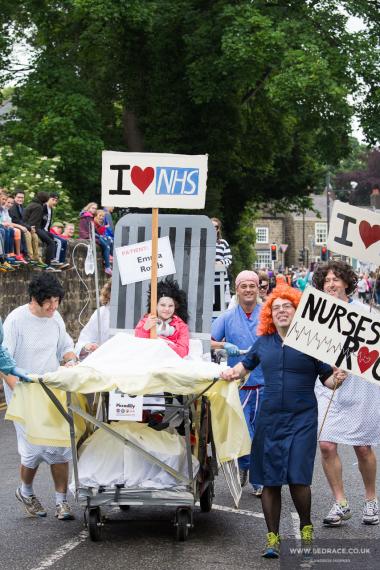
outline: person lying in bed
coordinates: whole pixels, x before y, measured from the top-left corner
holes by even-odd
[[[154,327],[156,327],[158,337],[164,339],[168,344],[179,356],[183,358],[189,354],[189,331],[187,323],[189,317],[187,307],[186,293],[180,289],[178,283],[170,278],[164,280],[159,282],[157,286],[157,317],[150,314],[144,315],[135,328],[135,337],[150,338],[150,330]],[[148,311],[150,307],[150,291],[148,297]]]

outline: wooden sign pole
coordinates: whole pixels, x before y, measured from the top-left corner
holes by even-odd
[[[158,258],[158,208],[152,208],[152,248],[151,271],[151,301],[150,312],[153,316],[157,314],[157,280]],[[157,338],[156,326],[150,329],[150,338]]]

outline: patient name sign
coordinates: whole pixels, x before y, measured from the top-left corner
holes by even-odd
[[[115,249],[117,258],[121,282],[124,285],[146,280],[151,279],[152,247],[152,241],[146,241],[130,245],[122,246]],[[169,237],[166,236],[158,239],[157,276],[160,277],[167,275],[175,274],[176,270],[173,256],[170,244]]]
[[[283,344],[345,371],[375,384],[380,387],[380,324],[379,313],[366,311],[364,305],[345,302],[309,286],[303,294],[292,321]]]
[[[152,153],[133,153],[110,151],[102,151],[102,204],[106,206],[146,208],[203,209],[205,204],[207,173],[207,155],[187,155]]]

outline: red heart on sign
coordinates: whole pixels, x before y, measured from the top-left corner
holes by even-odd
[[[154,168],[150,167],[143,169],[138,166],[134,166],[131,171],[131,179],[134,185],[143,193],[145,192],[152,182],[154,178]]]
[[[364,346],[359,350],[357,359],[360,371],[363,373],[372,366],[377,359],[379,355],[378,351],[374,350],[370,352],[368,348]]]
[[[380,240],[380,225],[376,225],[372,226],[366,221],[361,221],[359,225],[359,232],[362,240],[366,248],[367,248],[374,243]]]

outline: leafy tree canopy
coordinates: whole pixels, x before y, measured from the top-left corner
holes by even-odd
[[[369,149],[361,145],[356,145],[347,159],[343,161],[335,173],[334,184],[337,196],[340,200],[348,202],[354,205],[367,206],[370,204],[370,196],[372,188],[376,185],[380,184],[380,149]]]
[[[244,205],[268,201],[293,203],[323,182],[324,164],[335,165],[349,153],[350,120],[355,109],[361,113],[363,127],[371,142],[379,139],[379,10],[368,0],[133,0],[23,0],[13,4],[9,19],[2,24],[8,32],[11,27],[27,36],[33,49],[32,71],[18,86],[13,97],[17,117],[3,126],[3,137],[10,142],[22,142],[49,156],[59,155],[63,158],[58,173],[78,205],[98,197],[100,182],[100,153],[102,149],[209,154],[207,213],[223,216],[228,234],[236,228]],[[349,33],[346,27],[348,14],[363,18],[367,27],[365,32]]]

